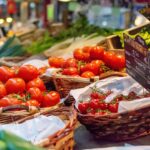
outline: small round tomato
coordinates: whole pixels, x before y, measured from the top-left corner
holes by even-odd
[[[22,101],[17,99],[18,98],[13,98],[5,97],[1,99],[0,100],[0,107],[5,107],[15,105],[19,105],[23,102]]]
[[[78,63],[76,59],[72,58],[69,58],[64,62],[63,67],[64,68],[74,67],[77,68],[78,67]]]
[[[90,57],[92,60],[99,59],[97,60],[101,59],[99,60],[103,59],[104,52],[104,48],[99,46],[95,46],[91,48],[90,53]]]
[[[20,78],[12,78],[8,80],[5,85],[7,93],[9,94],[14,93],[23,93],[25,90],[26,85],[24,80]]]
[[[38,77],[39,73],[37,68],[31,65],[23,65],[19,68],[18,73],[18,77],[19,77],[25,80],[25,81],[29,81],[34,79]]]
[[[108,106],[108,110],[113,113],[117,113],[118,111],[118,103],[113,103],[115,104],[109,104]]]
[[[0,69],[0,81],[5,82],[9,79],[15,77],[15,72],[10,68],[5,66],[1,66]]]
[[[51,67],[60,68],[61,68],[64,63],[65,60],[63,58],[55,57],[50,57],[48,60],[48,62]]]
[[[42,102],[42,107],[49,107],[54,106],[60,102],[60,97],[59,93],[55,91],[52,91],[44,95],[44,98]]]
[[[87,113],[88,107],[89,109],[89,102],[81,102],[83,103],[79,103],[78,106],[79,111],[84,114]]]
[[[26,88],[28,90],[33,87],[37,87],[38,88],[42,91],[45,91],[46,89],[46,88],[43,81],[39,78],[35,78],[37,79],[34,79],[28,82]]]
[[[69,75],[74,76],[79,75],[78,69],[74,67],[69,67],[71,68],[65,68],[62,72],[63,75]]]
[[[90,78],[96,76],[92,73],[94,72],[88,71],[84,72],[81,74],[81,77],[86,78]]]
[[[91,63],[98,65],[100,68],[103,64],[104,65],[106,64],[101,60],[93,60]]]
[[[40,107],[40,104],[37,100],[31,99],[29,100],[25,103],[22,104],[25,104],[27,106],[33,106]]]
[[[90,108],[93,108],[94,110],[99,109],[99,99],[92,99],[90,102]]]
[[[27,97],[29,95],[30,98],[33,99],[37,100],[40,104],[41,103],[43,99],[43,97],[42,93],[40,89],[36,87],[34,87],[30,88],[27,92]]]
[[[6,89],[4,85],[1,83],[0,84],[0,98],[2,98],[7,95]]]
[[[106,103],[99,103],[99,108],[102,110],[106,110],[108,108],[108,104]]]

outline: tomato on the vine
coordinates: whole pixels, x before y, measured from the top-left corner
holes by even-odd
[[[81,77],[86,78],[90,78],[96,76],[92,73],[94,72],[88,71],[86,71],[82,73],[81,76]]]
[[[65,68],[62,72],[63,75],[69,75],[74,76],[79,75],[78,69],[74,67],[69,67],[71,68]]]
[[[4,85],[5,84],[0,83],[0,98],[2,98],[7,95],[6,89]]]
[[[63,58],[55,57],[50,57],[48,60],[48,62],[51,67],[60,68],[61,68],[65,61]]]
[[[8,80],[5,85],[7,93],[9,94],[14,93],[23,93],[25,91],[26,85],[24,80],[20,78],[12,78]]]
[[[23,65],[19,68],[18,73],[18,77],[19,77],[25,80],[25,81],[29,81],[34,79],[38,77],[39,73],[37,68],[35,66],[31,65]]]

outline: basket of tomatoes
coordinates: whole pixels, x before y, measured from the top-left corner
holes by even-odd
[[[0,108],[1,112],[0,119],[0,123],[9,123],[13,121],[15,121],[24,117],[43,110],[49,108],[57,107],[60,102],[60,96],[58,92],[54,91],[47,91],[43,81],[39,78],[39,70],[35,67],[31,65],[23,65],[19,67],[14,67],[10,68],[5,66],[1,66],[0,69]]]
[[[95,81],[112,76],[125,76],[124,70],[125,66],[125,60],[124,53],[123,51],[117,52],[119,51],[107,51],[103,49],[105,48],[98,46],[88,46],[90,47],[85,47],[76,49],[73,54],[73,58],[64,59],[62,58],[50,57],[49,60],[49,66],[57,68],[61,68],[61,70],[54,72],[52,78],[53,76],[53,81],[55,85],[56,90],[59,91],[62,97],[67,97],[71,89],[75,89],[79,88],[84,87]],[[70,98],[65,102],[68,104],[72,104],[73,100],[74,101],[72,97],[68,97]]]
[[[88,130],[93,134],[95,138],[100,139],[116,141],[121,141],[134,139],[143,136],[150,134],[150,127],[149,129],[150,122],[149,117],[150,119],[150,103],[149,99],[150,97],[150,93],[137,83],[133,79],[129,77],[125,77],[121,78],[111,78],[108,80],[104,79],[84,88],[70,91],[76,100],[75,107],[77,113],[77,117],[81,124],[85,125]]]

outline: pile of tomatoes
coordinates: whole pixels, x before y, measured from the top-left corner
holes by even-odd
[[[86,101],[81,101],[78,105],[78,111],[79,109],[80,113],[84,114],[95,115],[105,115],[113,113],[117,113],[118,111],[118,106],[120,101],[130,101],[135,99],[139,99],[147,97],[150,97],[150,93],[147,93],[143,95],[138,96],[135,92],[131,91],[127,96],[123,95],[122,94],[115,97],[110,103],[107,103],[103,100],[107,99],[105,98],[113,92],[111,91],[109,91],[105,93],[102,92],[97,90],[93,90],[93,91],[90,95],[90,100]]]
[[[111,51],[105,51],[103,47],[97,46],[87,46],[85,47],[76,49],[73,54],[74,58],[69,58],[66,60],[62,58],[54,57],[50,57],[48,61],[50,66],[53,67],[58,68],[62,68],[62,74],[65,75],[76,76],[80,76],[86,78],[90,78],[96,76],[98,76],[103,73],[109,70],[113,70],[120,71],[124,68],[125,68],[125,58],[123,55],[117,54]]]
[[[1,66],[0,69],[0,107],[4,107],[14,105],[24,105],[28,106],[47,107],[54,106],[60,102],[60,95],[56,91],[52,91],[48,92],[42,80],[39,78],[40,70],[35,67],[31,65],[24,65],[20,67],[14,67],[10,68],[5,66]]]

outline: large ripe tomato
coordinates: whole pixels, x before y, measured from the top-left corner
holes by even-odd
[[[31,65],[23,65],[19,68],[18,73],[18,77],[19,77],[25,80],[25,81],[29,81],[34,79],[38,77],[39,73],[37,68]]]
[[[12,78],[8,80],[5,85],[6,89],[8,94],[15,93],[23,93],[25,90],[26,85],[24,80],[20,78]]]
[[[90,46],[86,46],[82,48],[83,50],[83,52],[88,53],[90,53],[92,47]]]
[[[81,48],[79,48],[75,50],[73,54],[75,59],[79,60],[80,61],[89,61],[90,59],[90,54],[91,53],[87,52]]]
[[[91,100],[89,105],[91,106],[89,107],[95,109],[93,110],[99,109],[99,99],[93,99]]]
[[[48,107],[53,106],[59,103],[60,101],[60,97],[59,93],[55,91],[52,91],[44,95],[44,98],[42,102],[42,107]]]
[[[6,89],[4,85],[1,83],[0,84],[0,98],[2,98],[7,95]]]
[[[81,72],[84,72],[88,71],[93,72],[94,75],[99,75],[100,67],[96,64],[92,63],[88,63],[82,68]]]
[[[64,62],[63,67],[64,68],[74,67],[77,68],[78,67],[78,63],[76,59],[72,58],[69,58]]]
[[[101,60],[93,60],[91,63],[98,65],[99,67],[103,65],[105,65],[105,63]]]
[[[40,107],[40,104],[37,100],[31,99],[29,100],[25,103],[21,103],[24,105],[29,106],[33,106]]]
[[[110,51],[106,52],[105,50],[104,54],[104,58],[103,59],[105,63],[107,66],[111,67],[111,63],[112,59],[115,59],[115,53]]]
[[[34,99],[37,100],[40,104],[42,102],[43,98],[43,97],[42,93],[40,89],[36,87],[34,87],[30,88],[27,92],[27,97],[29,93],[29,97],[32,99]]]
[[[15,77],[15,72],[11,69],[10,68],[5,66],[1,66],[0,69],[0,81],[5,82],[9,79]]]
[[[69,67],[71,68],[65,68],[62,72],[63,75],[68,75],[75,76],[79,75],[78,69],[74,67]]]
[[[46,89],[46,88],[43,81],[39,78],[35,78],[37,79],[34,79],[28,82],[26,86],[27,91],[28,90],[33,87],[37,87],[38,88],[42,91],[45,91]]]
[[[96,76],[92,73],[94,72],[88,71],[84,72],[81,74],[81,77],[86,78],[90,78]]]
[[[0,100],[0,107],[5,107],[15,105],[19,105],[23,102],[22,101],[17,99],[18,98],[13,98],[5,97],[1,99]]]
[[[99,60],[103,59],[104,52],[104,48],[99,46],[95,46],[91,48],[90,53],[90,57],[92,60],[99,59],[101,59]]]
[[[51,67],[60,68],[61,68],[64,63],[65,60],[62,58],[54,57],[50,57],[48,60],[48,62]]]

